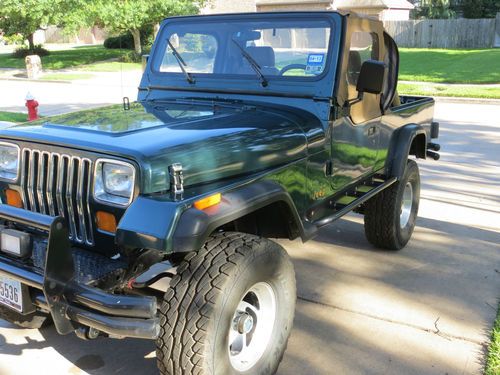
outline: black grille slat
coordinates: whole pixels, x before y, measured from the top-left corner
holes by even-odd
[[[78,210],[80,222],[80,227],[83,233],[87,233],[88,237],[87,236],[86,241],[93,243],[93,236],[92,231],[87,229],[92,227],[91,218],[90,205],[89,201],[90,183],[91,178],[90,174],[91,170],[91,161],[88,159],[82,159],[80,165],[80,170],[78,176],[78,183],[77,198]]]
[[[65,185],[66,176],[65,173],[65,158],[61,156],[58,161],[57,177],[56,186],[56,200],[58,204],[58,210],[57,215],[67,218],[67,214],[64,207],[65,207],[63,196]]]
[[[35,152],[31,153],[31,151],[29,157],[28,178],[28,182],[27,184],[29,201],[30,203],[30,207],[31,211],[38,212],[38,207],[36,197],[36,179],[37,167],[36,169],[37,163],[37,155]]]
[[[75,218],[76,212],[74,208],[74,202],[75,198],[74,193],[76,181],[75,180],[75,174],[74,159],[68,157],[67,169],[66,171],[68,176],[66,186],[65,196],[68,213],[68,218],[70,230],[70,235],[72,240],[76,240],[78,242],[82,242],[77,229],[77,218]]]
[[[58,209],[57,205],[56,192],[56,182],[58,162],[58,156],[54,154],[49,155],[50,160],[48,163],[48,167],[46,197],[48,205],[50,215],[55,217]]]
[[[76,242],[88,245],[94,245],[93,230],[93,224],[89,201],[90,197],[92,165],[92,161],[89,159],[37,150],[23,149],[22,188],[26,209],[53,216],[63,216],[67,221],[70,234],[70,239]]]

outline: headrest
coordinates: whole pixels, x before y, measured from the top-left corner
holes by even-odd
[[[356,51],[354,50],[349,52],[349,68],[350,66],[351,70],[354,70],[358,72],[361,70],[361,56],[359,51]]]
[[[349,57],[347,75],[348,82],[353,85],[356,85],[357,82],[359,77],[359,74],[361,70],[361,56],[359,52],[357,51],[350,51],[349,53]]]
[[[261,46],[257,47],[255,46],[251,46],[246,48],[246,50],[250,56],[252,56],[257,63],[262,67],[275,67],[275,54],[273,48],[268,46]]]

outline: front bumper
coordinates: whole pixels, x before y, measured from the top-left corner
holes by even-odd
[[[68,230],[64,220],[60,217],[53,217],[1,204],[0,209],[0,219],[48,233],[48,241],[46,253],[44,276],[40,274],[20,260],[0,254],[0,275],[16,280],[30,288],[31,301],[35,306],[49,311],[59,334],[68,334],[82,326],[90,327],[114,336],[154,339],[158,336],[159,330],[157,315],[157,305],[155,297],[119,295],[108,293],[100,289],[79,283],[75,279],[75,269],[68,234]]]

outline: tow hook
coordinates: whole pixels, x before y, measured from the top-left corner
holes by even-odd
[[[93,340],[98,338],[101,333],[100,331],[94,328],[90,327],[79,327],[75,332],[78,338],[88,341],[89,340]]]

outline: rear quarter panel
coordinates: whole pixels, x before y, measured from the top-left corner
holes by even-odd
[[[377,158],[376,166],[375,170],[383,168],[385,164],[388,154],[388,150],[393,134],[396,129],[409,124],[417,124],[422,126],[426,131],[428,141],[430,138],[430,129],[434,114],[434,106],[435,102],[433,98],[429,97],[415,97],[401,96],[402,104],[387,111],[382,117],[380,124],[379,147]]]

